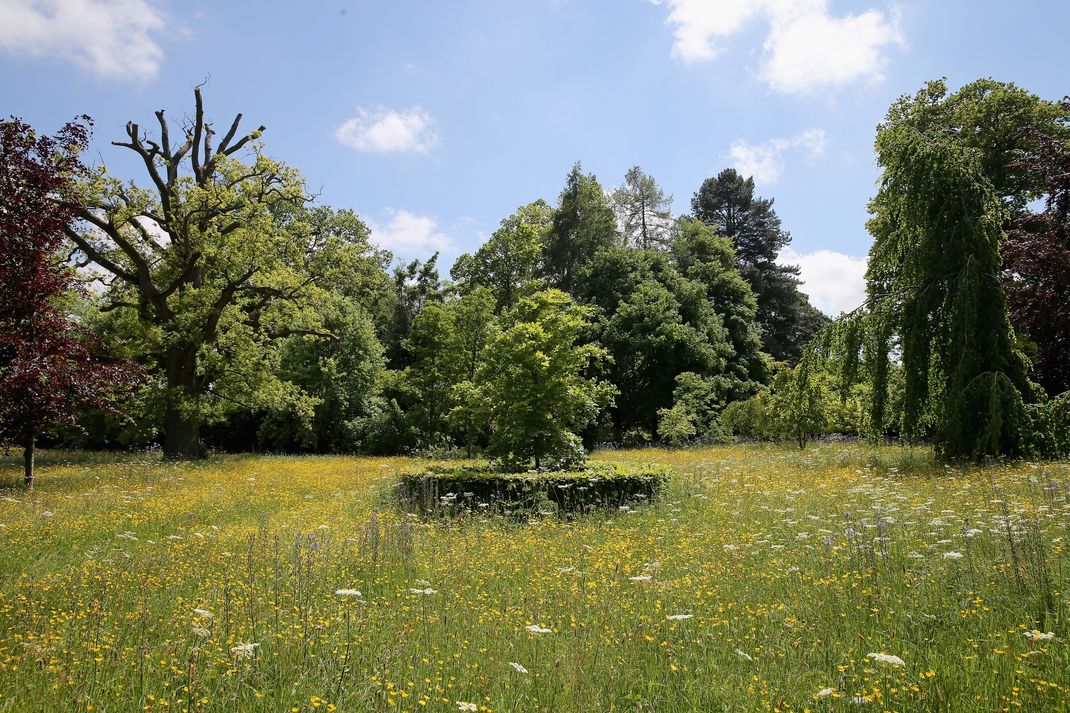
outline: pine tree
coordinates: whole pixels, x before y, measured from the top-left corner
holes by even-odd
[[[716,177],[706,179],[692,198],[692,211],[695,217],[716,229],[718,234],[730,239],[735,249],[739,272],[751,286],[757,301],[757,318],[763,329],[763,349],[778,360],[797,360],[812,336],[828,321],[799,289],[799,267],[776,263],[777,255],[792,241],[773,208],[773,200],[754,196],[754,179],[742,177],[734,168],[721,171]]]

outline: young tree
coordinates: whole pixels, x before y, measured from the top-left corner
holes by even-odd
[[[584,268],[599,251],[616,245],[618,241],[616,220],[604,190],[593,174],[583,174],[580,164],[576,163],[570,171],[544,242],[540,275],[546,277],[551,285],[572,294],[579,285],[578,276]]]
[[[239,135],[240,113],[220,139],[204,113],[200,88],[196,89],[194,117],[175,134],[162,109],[156,113],[160,133],[153,139],[134,121],[126,125],[127,140],[113,143],[130,150],[145,167],[150,188],[122,183],[102,170],[81,187],[83,229],[68,228],[67,233],[82,255],[104,273],[107,286],[104,309],[123,312],[129,330],[127,347],[141,358],[158,377],[163,405],[163,450],[169,458],[201,457],[200,425],[223,417],[237,406],[279,408],[308,397],[278,377],[279,343],[295,333],[330,337],[316,308],[325,296],[324,282],[339,283],[339,274],[356,269],[364,260],[373,260],[362,224],[341,214],[309,212],[305,185],[296,170],[267,158],[259,141],[265,127]]]
[[[715,229],[719,235],[732,239],[739,272],[750,285],[757,302],[757,318],[763,329],[763,349],[778,360],[797,360],[812,336],[828,321],[799,289],[799,267],[782,265],[776,262],[777,256],[790,242],[790,235],[781,227],[781,223],[773,208],[773,200],[755,197],[753,178],[744,179],[735,169],[725,169],[715,177],[706,179],[692,198],[692,210],[695,217]]]
[[[1012,323],[1036,346],[1033,360],[1037,379],[1052,398],[1070,390],[1070,146],[1066,140],[1052,135],[1049,129],[1030,129],[1026,138],[1031,143],[1029,154],[1014,167],[1024,171],[1044,195],[1044,209],[1039,212],[1024,212],[1014,222],[1002,249],[1005,262],[1007,295]],[[1066,101],[1062,107],[1070,116],[1070,101]]]
[[[516,468],[532,462],[538,471],[547,461],[558,467],[579,465],[584,459],[583,445],[575,432],[593,421],[601,410],[610,403],[616,389],[607,383],[587,377],[587,372],[594,362],[605,358],[605,351],[596,344],[577,344],[588,323],[591,309],[575,305],[569,296],[558,290],[546,290],[524,298],[503,317],[503,323],[488,345],[480,376],[480,392],[489,411],[490,427],[490,452]]]
[[[638,166],[633,166],[626,174],[624,184],[613,191],[611,197],[613,207],[626,242],[642,249],[663,248],[669,246],[673,221],[671,217],[672,196],[667,196],[651,176],[644,173]]]
[[[80,212],[72,182],[85,171],[78,157],[88,144],[89,117],[82,117],[81,121],[68,124],[54,137],[40,136],[18,119],[0,121],[0,435],[18,442],[24,449],[24,483],[29,488],[33,485],[36,438],[58,424],[73,424],[76,412],[87,407],[112,407],[134,385],[139,373],[133,366],[110,358],[102,343],[63,312],[62,300],[73,290],[72,272],[64,262],[61,250],[67,229]]]

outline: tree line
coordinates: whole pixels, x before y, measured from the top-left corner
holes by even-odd
[[[38,439],[87,447],[160,447],[169,458],[197,458],[209,449],[302,452],[481,452],[520,467],[575,464],[594,443],[632,444],[752,435],[806,438],[831,428],[933,441],[948,457],[1017,454],[1059,438],[1060,394],[1067,386],[1070,322],[1067,159],[1068,108],[1011,85],[983,79],[953,94],[939,81],[895,103],[878,129],[877,156],[884,172],[868,226],[872,236],[865,305],[831,324],[799,290],[798,268],[776,262],[791,237],[752,181],[730,168],[704,181],[692,197],[689,215],[673,216],[671,198],[637,166],[610,192],[576,163],[554,204],[541,199],[518,207],[478,249],[457,259],[445,278],[436,257],[399,264],[372,243],[368,227],[354,212],[318,204],[295,169],[267,155],[263,126],[246,132],[240,115],[217,133],[196,90],[194,116],[176,125],[160,110],[150,132],[132,121],[115,146],[136,155],[143,175],[126,181],[80,162],[90,124],[84,117],[48,138],[15,119],[2,123],[1,281],[9,288],[0,297],[0,429],[29,452]],[[37,320],[64,318],[67,351],[37,342]],[[58,403],[51,416],[30,420],[36,402]]]

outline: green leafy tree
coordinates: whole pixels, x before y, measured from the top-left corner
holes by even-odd
[[[716,418],[724,405],[721,379],[707,377],[691,372],[684,372],[676,376],[676,384],[673,394],[673,406],[669,409],[659,409],[658,434],[675,445],[698,436],[707,437],[721,437]]]
[[[773,208],[773,200],[754,196],[754,179],[742,177],[735,169],[725,169],[716,176],[705,180],[692,199],[692,211],[695,217],[715,229],[719,235],[729,238],[734,246],[739,272],[750,285],[757,301],[757,317],[762,329],[763,349],[778,360],[797,360],[813,335],[828,321],[798,288],[799,267],[776,263],[777,255],[792,241]]]
[[[463,254],[455,263],[450,274],[465,292],[479,286],[489,289],[495,299],[497,312],[511,307],[526,288],[536,284],[533,280],[537,270],[546,235],[552,223],[554,211],[543,199],[518,208],[517,212],[502,221],[500,226],[473,255]]]
[[[773,386],[774,397],[771,406],[775,431],[780,437],[792,440],[802,449],[810,439],[826,432],[829,426],[829,414],[827,408],[830,401],[825,382],[821,374],[815,374],[810,361],[804,359],[796,366],[783,368],[777,373]]]
[[[638,166],[633,166],[626,174],[624,184],[613,191],[611,195],[611,201],[626,243],[642,249],[664,248],[670,244],[673,221],[671,217],[672,196],[667,196],[652,177],[644,173]]]
[[[578,286],[579,275],[597,253],[618,244],[616,219],[605,192],[593,174],[583,174],[580,164],[576,163],[570,171],[544,242],[540,275],[548,279],[551,285],[572,294]]]
[[[867,274],[867,306],[833,331],[832,351],[842,357],[842,370],[849,374],[857,369],[857,354],[863,350],[868,367],[861,373],[873,387],[872,423],[884,424],[892,356],[901,362],[904,382],[902,430],[911,439],[930,432],[939,453],[950,458],[1021,454],[1028,440],[1025,404],[1036,400],[1040,390],[1028,377],[1028,359],[1018,350],[1001,281],[1000,251],[1007,208],[984,163],[985,153],[956,127],[929,120],[940,87],[931,83],[915,96],[897,100],[879,128],[876,146],[883,172],[878,193],[871,203],[869,229],[874,238]]]
[[[659,409],[671,407],[676,375],[689,370],[717,380],[722,400],[736,389],[728,374],[728,362],[734,356],[727,332],[708,298],[704,284],[681,277],[669,256],[661,252],[615,248],[598,253],[584,274],[582,300],[601,312],[594,335],[614,358],[607,370],[608,379],[621,390],[612,413],[616,440],[637,429],[652,435],[656,430]]]
[[[384,362],[383,349],[377,338],[371,319],[364,310],[345,299],[337,299],[325,319],[325,326],[336,338],[326,339],[303,336],[292,337],[284,343],[280,369],[281,377],[294,384],[314,400],[310,416],[289,409],[261,414],[258,438],[260,446],[269,450],[309,450],[317,452],[350,453],[367,450],[371,424],[381,408],[380,394]]]
[[[945,79],[929,82],[913,96],[903,96],[892,105],[885,122],[909,126],[927,136],[938,134],[954,134],[958,145],[973,152],[976,158],[978,172],[986,178],[1005,208],[1004,218],[1007,223],[1023,214],[1030,202],[1044,194],[1044,179],[1025,159],[1034,153],[1035,147],[1027,129],[1064,140],[1070,139],[1070,106],[1045,100],[1014,84],[981,78],[951,93]]]
[[[532,462],[537,470],[548,464],[557,467],[576,466],[584,461],[584,449],[576,431],[591,423],[611,401],[616,390],[612,385],[587,376],[594,363],[606,358],[605,350],[595,344],[577,343],[589,325],[591,310],[575,304],[566,293],[551,289],[523,298],[503,316],[502,323],[488,345],[479,380],[481,394],[489,410],[490,435],[489,452],[516,468]]]
[[[477,381],[494,322],[495,298],[488,288],[477,288],[447,305],[451,322],[451,337],[448,344],[448,355],[455,368],[455,378],[451,394],[453,406],[447,417],[455,430],[460,433],[465,444],[468,457],[472,457],[475,443],[486,420],[486,406],[479,394]]]
[[[390,368],[401,369],[409,363],[412,354],[405,346],[405,342],[411,334],[416,316],[426,305],[444,300],[444,291],[437,267],[438,252],[425,261],[416,260],[395,266],[393,273],[393,292],[382,338]]]
[[[310,397],[279,377],[280,342],[295,334],[329,335],[315,306],[326,298],[324,283],[332,283],[370,257],[364,226],[333,214],[310,212],[304,183],[296,170],[267,157],[259,140],[264,127],[243,135],[239,133],[240,114],[220,139],[205,117],[200,89],[195,92],[195,113],[174,137],[163,111],[156,112],[159,134],[153,139],[132,121],[126,126],[127,140],[114,143],[133,152],[148,175],[149,188],[119,181],[102,170],[81,186],[83,228],[67,231],[82,257],[98,269],[107,285],[102,310],[121,313],[116,323],[125,328],[122,348],[141,359],[157,377],[155,395],[163,410],[163,449],[168,458],[199,458],[201,425],[221,419],[239,406],[312,408]]]
[[[772,371],[771,359],[761,350],[761,335],[757,320],[757,303],[749,284],[742,277],[737,268],[735,254],[730,240],[720,236],[711,228],[699,220],[684,218],[677,223],[671,254],[681,275],[705,286],[707,297],[727,330],[734,354],[727,364],[727,370],[735,385],[727,398],[734,401],[752,395],[759,386],[769,382]]]
[[[445,418],[453,407],[452,390],[458,379],[458,365],[450,348],[456,337],[448,309],[443,303],[433,302],[424,306],[413,320],[410,336],[404,341],[404,346],[411,356],[411,362],[403,372],[404,381],[415,397],[410,405],[408,413],[418,431],[422,445],[429,445],[445,437]]]

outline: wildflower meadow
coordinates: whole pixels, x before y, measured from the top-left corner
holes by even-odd
[[[402,458],[223,456],[177,465],[150,455],[44,453],[39,461],[42,478],[34,491],[4,488],[0,507],[0,710],[109,711],[877,711],[1066,710],[1070,705],[1067,616],[1070,611],[1070,464],[1025,462],[969,466],[937,465],[929,449],[825,443],[811,446],[750,445],[595,453],[594,460],[670,466],[673,475],[658,500],[576,517],[539,510],[522,517],[469,512],[452,517],[416,517],[397,504],[397,475],[428,463]],[[22,475],[13,458],[0,471],[9,485]]]

